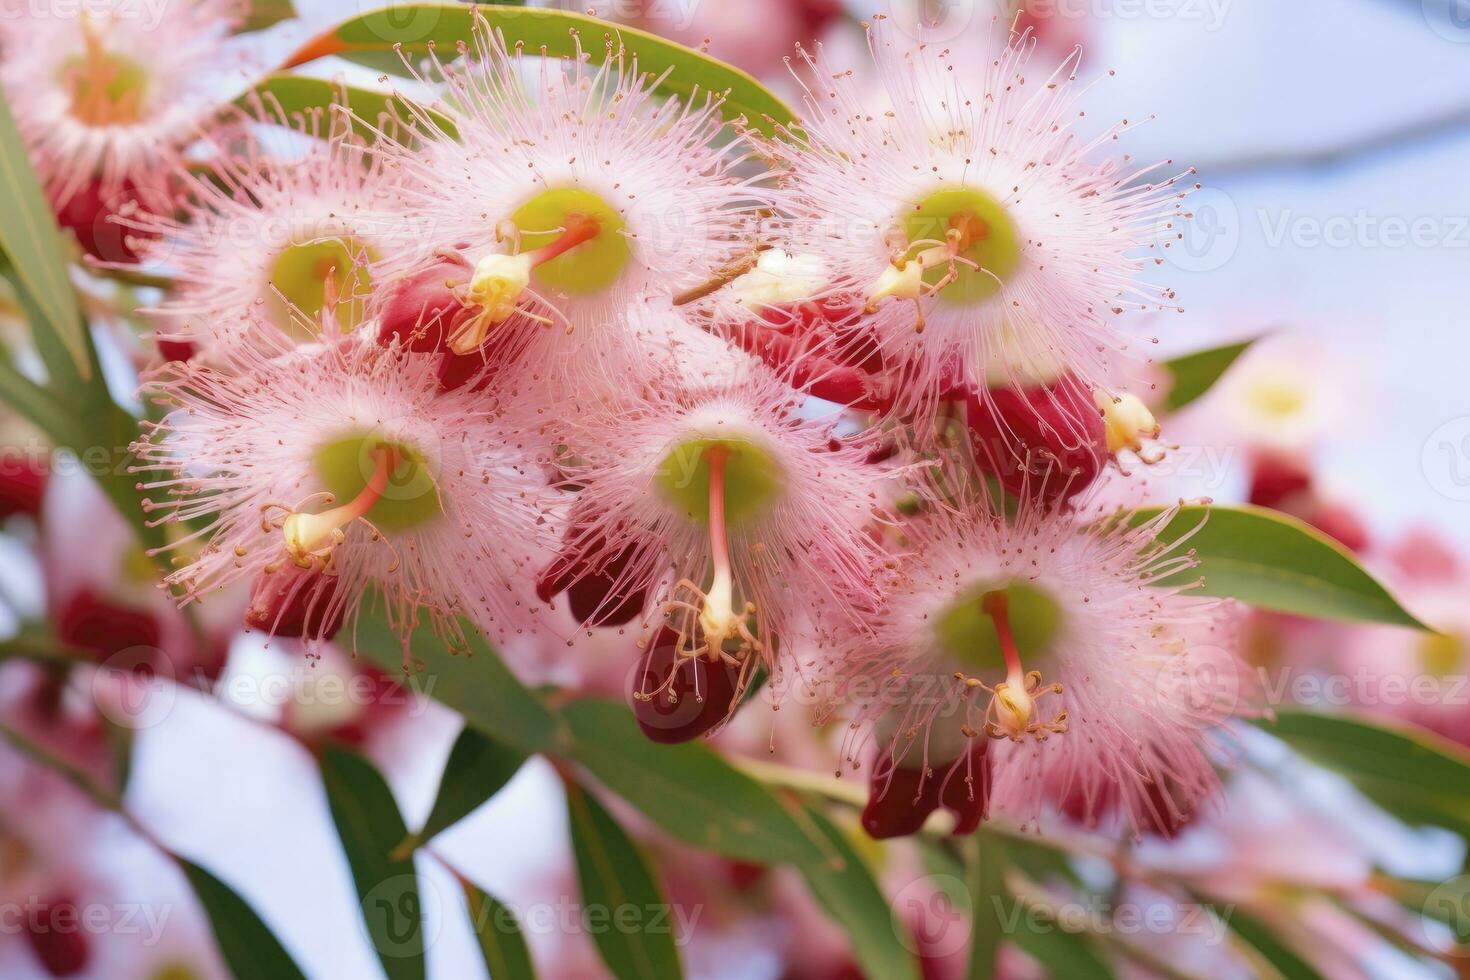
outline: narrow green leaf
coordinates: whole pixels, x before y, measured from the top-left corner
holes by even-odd
[[[471,624],[462,623],[470,650],[455,655],[427,623],[411,636],[411,655],[418,668],[406,681],[416,692],[435,699],[464,715],[467,723],[503,743],[531,754],[554,748],[561,737],[560,723],[541,698],[524,686]],[[397,636],[380,617],[365,615],[358,623],[349,641],[354,644],[356,653],[385,670],[398,673],[403,667],[403,648]]]
[[[295,18],[297,14],[291,0],[249,0],[247,15],[239,30],[241,33],[261,30],[286,20]]]
[[[457,42],[470,42],[476,10],[492,28],[502,31],[509,48],[521,43],[531,53],[542,51],[559,58],[576,58],[580,47],[595,57],[606,42],[625,48],[637,58],[639,72],[655,76],[672,69],[659,87],[669,94],[688,98],[696,92],[728,93],[722,107],[727,118],[745,117],[751,126],[772,134],[772,120],[783,125],[793,120],[794,114],[777,96],[748,73],[696,51],[644,31],[569,12],[498,5],[469,7],[455,4],[422,3],[397,5],[351,18],[305,44],[281,66],[288,69],[329,55],[350,56],[360,53],[391,51],[399,43],[406,54],[423,55],[434,45],[452,53]]]
[[[1186,547],[1196,552],[1200,565],[1160,581],[1161,586],[1185,584],[1203,576],[1199,594],[1234,598],[1259,608],[1323,619],[1384,623],[1420,629],[1427,629],[1360,565],[1353,555],[1336,542],[1293,517],[1257,506],[1184,505],[1161,533],[1160,541],[1173,542],[1194,531]],[[1155,507],[1137,511],[1131,519],[1136,525],[1156,515],[1163,509]]]
[[[535,974],[528,948],[512,909],[468,882],[462,882],[472,926],[479,941],[486,968],[492,980],[534,980]]]
[[[1278,712],[1274,720],[1262,720],[1259,727],[1280,739],[1298,753],[1349,778],[1375,802],[1409,822],[1433,824],[1470,836],[1470,752],[1422,728],[1371,720],[1342,713],[1328,714],[1290,710]]]
[[[673,918],[645,860],[632,840],[595,798],[571,781],[565,783],[569,823],[586,921],[605,964],[618,980],[676,980],[683,975],[671,928]]]
[[[898,979],[916,975],[917,962],[904,946],[898,930],[907,928],[906,924],[896,920],[894,912],[872,873],[845,835],[825,815],[808,806],[799,818],[810,822],[828,843],[827,857],[816,855],[801,866],[800,870],[812,895],[848,936],[856,960],[866,976]]]
[[[389,980],[423,980],[425,974],[423,909],[412,855],[396,859],[390,855],[408,832],[387,782],[367,760],[347,750],[329,746],[324,752],[320,765],[330,810],[356,885],[367,935]]]
[[[787,863],[801,865],[812,858],[818,846],[798,825],[779,801],[763,786],[734,768],[705,744],[661,745],[649,741],[640,731],[628,707],[618,702],[589,699],[572,702],[562,712],[573,736],[566,752],[599,780],[672,835],[697,847],[758,864]]]
[[[1171,412],[1179,410],[1203,396],[1258,338],[1253,338],[1240,342],[1200,351],[1174,358],[1160,364],[1172,377],[1173,383],[1164,401],[1164,408]]]
[[[1323,980],[1323,976],[1272,931],[1268,925],[1241,911],[1237,905],[1226,911],[1214,909],[1215,913],[1228,924],[1236,935],[1261,956],[1282,980]]]
[[[37,336],[37,348],[44,353],[53,348],[41,334],[47,330],[70,357],[65,364],[48,362],[48,370],[64,378],[68,372],[85,381],[93,377],[93,365],[88,355],[85,329],[72,287],[60,233],[44,193],[30,163],[4,94],[0,91],[0,212],[6,216],[0,222],[0,250],[8,256],[18,287],[42,314],[30,324]]]
[[[59,438],[69,442],[71,438],[72,421],[66,411],[48,391],[20,373],[0,354],[0,400],[39,429],[54,442]]]
[[[469,814],[492,797],[513,778],[527,758],[526,754],[488,737],[467,725],[459,735],[450,752],[431,811],[423,827],[415,837],[416,844],[424,843]]]
[[[181,857],[174,856],[203,907],[224,960],[231,973],[238,978],[270,977],[274,980],[305,980],[305,976],[279,941],[244,899],[226,884],[204,868]]]
[[[352,125],[357,134],[367,140],[376,139],[379,129],[391,130],[407,126],[414,118],[407,100],[393,93],[346,85],[339,82],[276,72],[262,79],[236,101],[235,105],[250,111],[256,110],[258,98],[265,109],[266,121],[282,121],[293,124],[301,117],[317,113],[325,115],[332,105],[345,105],[353,111]],[[452,137],[457,136],[457,129],[447,116],[423,107],[417,108],[430,116],[442,132]]]
[[[983,828],[970,837],[965,844],[966,882],[969,888],[973,922],[968,980],[991,980],[998,975],[998,954],[1014,899],[1008,893],[1005,886],[1005,855],[1003,846],[993,834]]]

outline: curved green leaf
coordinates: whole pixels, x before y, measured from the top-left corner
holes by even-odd
[[[413,838],[415,847],[426,842],[470,813],[492,797],[512,779],[526,760],[526,754],[488,737],[467,725],[459,735],[450,752],[431,811],[423,827]]]
[[[295,18],[297,14],[291,0],[249,0],[247,14],[239,29],[240,33],[251,32],[264,29],[286,20]]]
[[[1260,721],[1259,727],[1287,743],[1293,750],[1319,764],[1343,774],[1376,803],[1409,822],[1439,825],[1470,836],[1470,752],[1427,730],[1339,713],[1328,714],[1303,711],[1280,711],[1274,719]]]
[[[461,623],[469,644],[467,652],[453,653],[428,623],[420,626],[410,639],[412,660],[422,668],[408,678],[407,684],[417,693],[433,698],[463,715],[467,723],[501,742],[530,754],[554,748],[563,737],[561,724],[540,697],[523,686],[471,623]],[[364,615],[345,642],[361,656],[389,672],[402,672],[404,650],[396,634],[379,617]]]
[[[967,977],[971,980],[989,980],[999,975],[998,954],[1016,903],[1005,886],[1005,870],[1007,862],[1004,848],[997,837],[982,827],[967,840],[964,846],[965,856],[966,883],[970,893],[973,927]]]
[[[306,43],[281,66],[288,69],[329,55],[348,56],[364,53],[391,52],[398,44],[406,54],[423,55],[434,45],[452,52],[456,43],[472,41],[472,24],[477,13],[493,28],[503,32],[508,48],[523,44],[528,50],[563,58],[576,57],[580,49],[595,53],[605,43],[636,56],[639,72],[657,77],[668,71],[659,88],[671,95],[689,97],[700,91],[726,94],[722,109],[727,118],[744,117],[749,125],[770,134],[774,124],[790,123],[795,115],[778,97],[748,73],[693,50],[647,32],[564,11],[503,6],[465,6],[453,4],[421,3],[396,5],[353,17]]]
[[[900,941],[894,912],[872,873],[845,835],[825,815],[808,806],[797,818],[808,821],[827,841],[829,858],[815,857],[802,865],[800,870],[812,895],[848,936],[854,956],[866,976],[892,978],[915,977],[917,963]]]
[[[1255,506],[1184,505],[1162,532],[1159,540],[1173,542],[1194,531],[1186,546],[1195,552],[1200,565],[1160,581],[1159,585],[1182,585],[1203,576],[1200,594],[1233,598],[1259,608],[1323,619],[1384,623],[1427,630],[1339,544],[1294,517]],[[1139,510],[1130,518],[1135,525],[1159,514],[1164,508],[1153,507]]]
[[[606,810],[582,788],[568,780],[566,790],[569,824],[587,926],[610,973],[621,980],[661,980],[681,977],[683,973],[670,924],[674,920],[639,849]]]
[[[48,356],[47,365],[55,380],[62,380],[68,371],[84,381],[94,377],[85,329],[70,278],[59,229],[33,169],[3,92],[0,92],[0,214],[0,249],[8,258],[16,283],[41,316],[32,318],[31,328],[36,335],[37,349],[45,355],[58,346],[68,355],[65,365]]]
[[[422,907],[413,857],[395,858],[390,855],[408,833],[388,784],[368,760],[341,748],[327,747],[320,764],[329,806],[356,885],[365,929],[389,980],[423,980],[426,975]]]
[[[241,108],[254,111],[257,97],[266,109],[266,120],[270,122],[278,111],[288,123],[312,113],[325,113],[332,104],[345,105],[352,110],[351,126],[358,135],[370,141],[377,137],[381,128],[406,128],[414,118],[406,99],[394,93],[346,85],[339,82],[283,73],[273,73],[257,82],[234,103]],[[426,113],[446,136],[457,137],[457,129],[447,116],[424,107],[416,107],[417,111]]]
[[[783,863],[801,864],[812,859],[819,845],[804,833],[781,803],[764,787],[731,766],[705,744],[658,745],[644,737],[627,706],[617,702],[589,699],[569,703],[562,712],[572,732],[568,755],[677,839],[731,857],[760,864]]]
[[[472,926],[478,939],[487,970],[492,980],[534,980],[535,974],[528,948],[513,911],[493,897],[468,882],[462,882]]]
[[[1168,411],[1177,411],[1201,397],[1214,385],[1235,362],[1258,338],[1253,338],[1240,342],[1183,355],[1163,362],[1160,366],[1172,375],[1173,383],[1164,401],[1164,408]]]
[[[174,856],[203,907],[224,960],[230,971],[236,977],[270,977],[282,980],[305,979],[304,975],[279,941],[248,904],[236,892],[206,869],[181,857]]]
[[[1215,913],[1228,924],[1235,934],[1260,956],[1276,975],[1284,980],[1323,980],[1323,976],[1313,966],[1275,934],[1267,924],[1241,911],[1233,906],[1225,910],[1214,908]]]

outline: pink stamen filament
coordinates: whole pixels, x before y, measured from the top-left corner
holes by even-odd
[[[1023,682],[1024,670],[1015,641],[1008,614],[1008,596],[1002,589],[985,593],[982,599],[981,606],[983,611],[990,616],[994,624],[1007,669],[1007,681],[1015,686]]]
[[[591,240],[599,234],[601,229],[599,222],[595,218],[581,214],[568,214],[565,219],[565,226],[561,235],[553,241],[528,253],[533,267],[539,266],[560,256],[579,245]]]
[[[386,444],[380,444],[373,449],[375,464],[373,472],[362,490],[351,500],[344,504],[316,514],[294,513],[287,517],[282,529],[287,548],[298,561],[303,560],[332,544],[334,535],[352,521],[363,518],[381,498],[398,460],[398,451]]]

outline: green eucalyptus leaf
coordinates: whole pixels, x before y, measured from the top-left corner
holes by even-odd
[[[801,866],[800,870],[812,895],[847,935],[855,958],[867,977],[899,978],[916,976],[917,962],[901,942],[899,930],[908,928],[897,917],[870,869],[844,834],[824,814],[808,806],[797,818],[809,822],[826,841],[826,856],[816,855]]]
[[[272,26],[283,21],[295,18],[298,14],[290,0],[249,0],[247,14],[239,30],[240,33],[258,31]]]
[[[1347,714],[1288,710],[1277,712],[1274,719],[1260,721],[1259,726],[1311,761],[1343,774],[1376,803],[1409,822],[1438,825],[1470,836],[1470,753],[1458,745],[1419,727],[1371,720]]]
[[[1006,937],[1006,924],[1012,920],[1015,901],[1006,889],[1005,880],[1006,858],[1004,846],[996,836],[982,827],[965,842],[965,868],[973,919],[968,975],[969,980],[991,980],[998,975],[998,956],[1000,945]]]
[[[71,376],[86,381],[94,378],[94,362],[88,352],[89,342],[68,271],[66,256],[59,230],[41,186],[29,162],[27,152],[4,95],[0,91],[0,211],[6,216],[0,222],[0,251],[7,256],[16,285],[40,315],[32,317],[31,327],[39,351],[46,357],[48,369],[59,382]],[[51,355],[52,350],[64,350],[65,360]]]
[[[647,864],[634,842],[600,803],[576,783],[567,782],[566,794],[570,831],[587,926],[607,967],[618,980],[677,980],[683,973],[671,926],[672,917]]]
[[[279,941],[244,899],[226,884],[204,868],[183,858],[174,856],[203,907],[225,963],[235,977],[269,977],[273,980],[305,980],[305,976]]]
[[[1200,565],[1159,581],[1160,586],[1181,585],[1203,577],[1198,594],[1233,598],[1263,609],[1322,619],[1384,623],[1426,630],[1344,547],[1298,519],[1265,508],[1249,506],[1182,505],[1158,538],[1171,543],[1193,533],[1185,546],[1196,554]],[[1136,525],[1159,514],[1164,508],[1153,507],[1135,511],[1130,520]]]
[[[411,104],[403,96],[390,92],[351,86],[339,82],[279,72],[265,76],[235,102],[238,107],[257,113],[263,107],[265,120],[293,125],[307,115],[332,113],[331,106],[346,106],[352,110],[352,127],[358,135],[369,141],[376,139],[380,129],[388,132],[402,131],[415,121],[415,113],[426,114],[440,131],[451,137],[458,136],[453,121],[441,113]]]
[[[1170,374],[1173,382],[1162,406],[1169,412],[1178,411],[1206,394],[1235,362],[1259,337],[1180,356],[1163,362],[1160,366]]]
[[[466,725],[456,740],[449,755],[431,811],[423,827],[413,838],[416,846],[426,842],[472,812],[496,794],[513,778],[527,758],[525,753],[495,740]]]
[[[426,975],[423,908],[412,855],[396,858],[393,853],[408,832],[388,784],[368,760],[345,749],[328,746],[319,762],[330,811],[354,878],[367,935],[389,980],[423,980]]]
[[[535,973],[527,944],[512,909],[468,882],[462,882],[472,926],[480,945],[487,971],[493,980],[534,980]]]
[[[669,70],[660,85],[661,92],[689,98],[698,92],[727,93],[722,108],[727,118],[744,117],[749,125],[770,134],[774,124],[789,124],[795,115],[777,96],[748,73],[696,51],[641,30],[605,22],[591,16],[556,10],[512,7],[501,5],[477,6],[431,3],[393,5],[348,19],[310,41],[288,58],[282,68],[291,68],[331,55],[350,57],[364,53],[391,52],[397,44],[408,55],[425,55],[433,45],[450,54],[459,42],[473,43],[472,25],[477,14],[493,29],[503,32],[508,48],[523,44],[526,50],[571,59],[583,49],[595,56],[606,43],[635,55],[640,72],[657,77]]]
[[[538,695],[525,688],[470,622],[461,623],[468,645],[466,651],[454,653],[428,623],[421,625],[410,638],[410,656],[418,670],[407,679],[410,688],[459,712],[470,725],[507,746],[513,746],[529,754],[554,748],[563,737],[561,723]],[[363,615],[349,638],[357,654],[387,671],[402,672],[405,650],[398,637],[379,616]]]
[[[705,744],[658,745],[646,739],[627,706],[613,701],[590,699],[569,703],[562,711],[573,735],[566,754],[671,835],[692,845],[731,857],[764,865],[775,863],[803,864],[819,852],[819,844],[802,830],[782,804],[763,786],[736,769]]]
[[[1323,976],[1274,932],[1269,925],[1233,906],[1228,911],[1213,909],[1230,927],[1235,935],[1259,955],[1281,980],[1323,980]]]

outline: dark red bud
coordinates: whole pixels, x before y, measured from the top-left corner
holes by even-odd
[[[106,659],[122,651],[134,648],[156,649],[160,641],[161,629],[157,619],[150,611],[107,601],[88,589],[82,589],[70,597],[56,617],[58,638],[67,645],[92,651],[101,659]]]
[[[244,619],[247,628],[264,630],[273,636],[288,638],[330,639],[342,628],[347,604],[337,601],[338,578],[324,574],[316,569],[302,569],[289,563],[272,573],[263,572],[256,578]]]
[[[1166,777],[1149,784],[1146,791],[1146,805],[1143,812],[1136,815],[1139,825],[1137,829],[1141,834],[1172,840],[1195,820],[1199,811],[1186,808],[1174,799],[1177,795]],[[1106,783],[1089,799],[1088,794],[1076,784],[1058,802],[1059,811],[1070,820],[1089,829],[1095,829],[1102,817],[1118,809],[1118,791],[1115,783]]]
[[[36,516],[39,512],[44,495],[48,473],[48,462],[45,456],[16,450],[0,451],[0,521],[17,513]]]
[[[631,543],[596,572],[590,571],[581,556],[602,551],[601,539],[593,539],[560,555],[543,571],[537,582],[537,595],[544,602],[550,602],[559,594],[566,592],[571,613],[578,622],[590,626],[600,627],[625,625],[642,613],[646,602],[646,589],[629,589],[626,582],[620,581],[627,567],[637,555],[637,547]],[[621,586],[624,594],[618,595],[614,591]]]
[[[458,326],[474,314],[461,303],[450,284],[467,282],[471,271],[466,263],[445,258],[441,259],[410,274],[388,289],[379,311],[379,342],[385,345],[396,340],[408,350],[419,353],[447,351],[449,338]]]
[[[158,337],[157,342],[159,353],[165,361],[178,362],[186,362],[192,359],[198,352],[198,347],[193,342]]]
[[[639,727],[650,740],[664,744],[678,744],[704,736],[725,721],[736,710],[740,668],[723,662],[713,663],[702,657],[689,659],[679,657],[677,650],[678,634],[664,626],[644,653],[632,680],[631,695],[648,695],[652,697],[632,696],[631,701]],[[678,663],[673,683],[665,685]]]
[[[1287,499],[1310,491],[1312,484],[1311,474],[1305,463],[1297,457],[1278,453],[1260,453],[1254,457],[1248,501],[1262,507],[1281,508]]]
[[[76,902],[69,899],[55,899],[31,906],[26,909],[25,925],[32,950],[48,974],[55,977],[68,977],[79,973],[87,967],[90,957],[88,941]]]
[[[1069,498],[1091,485],[1108,459],[1105,425],[1088,389],[1074,379],[1064,378],[1050,385],[1021,388],[1009,387],[991,389],[984,398],[972,390],[965,398],[966,420],[978,466],[995,476],[1008,492],[1019,495],[1025,493],[1046,503]]]
[[[96,259],[113,263],[136,264],[140,257],[127,239],[144,237],[139,231],[126,227],[114,219],[125,210],[134,207],[147,210],[135,185],[127,181],[119,189],[104,191],[100,180],[95,179],[77,191],[55,212],[59,226],[72,232],[84,252]]]
[[[952,812],[956,819],[955,835],[972,833],[987,814],[991,767],[987,752],[989,739],[973,739],[965,756],[949,765],[936,768],[927,774],[920,768],[896,767],[891,755],[882,753],[872,769],[869,801],[862,814],[862,823],[866,832],[876,840],[913,835],[922,828],[930,814],[942,806]]]

